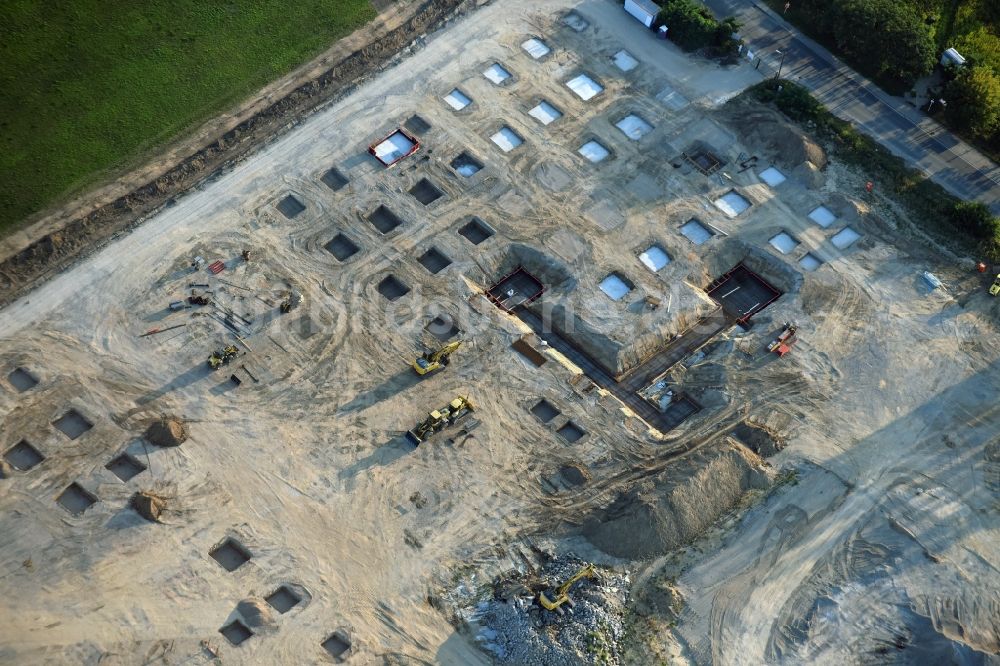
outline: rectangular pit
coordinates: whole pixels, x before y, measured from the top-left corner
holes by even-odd
[[[411,132],[415,134],[425,134],[431,130],[432,126],[422,116],[415,114],[404,122],[404,127]]]
[[[638,141],[654,129],[652,125],[636,114],[629,114],[614,124],[629,140]]]
[[[499,307],[508,312],[522,305],[526,305],[540,297],[544,290],[542,282],[529,273],[522,267],[518,267],[487,290],[487,297]]]
[[[417,151],[420,145],[418,139],[401,129],[398,129],[382,139],[373,143],[369,148],[369,153],[385,166],[389,167],[393,166],[401,160]]]
[[[381,205],[368,215],[368,221],[382,234],[387,234],[403,224],[401,219],[384,205]]]
[[[92,428],[93,424],[75,409],[70,409],[61,417],[53,422],[53,426],[71,440],[77,439]]]
[[[390,301],[394,301],[404,296],[411,290],[404,282],[392,275],[388,275],[378,284],[377,289],[380,294]]]
[[[234,620],[219,630],[222,635],[234,646],[239,646],[255,634],[239,620]]]
[[[569,443],[574,443],[578,441],[586,435],[586,431],[571,421],[567,421],[564,425],[557,430],[557,434]]]
[[[28,471],[42,462],[45,458],[38,450],[25,440],[21,440],[4,454],[4,458],[11,466],[20,471]]]
[[[447,342],[459,334],[460,330],[450,315],[444,314],[435,317],[425,326],[425,330],[443,342]]]
[[[474,245],[479,245],[494,235],[494,231],[479,218],[473,217],[464,225],[458,229],[458,233],[468,241]]]
[[[430,247],[417,261],[432,274],[437,274],[452,263],[451,259],[446,255],[435,247]]]
[[[693,218],[680,227],[680,232],[695,245],[702,245],[714,236],[715,232],[695,218]]]
[[[535,349],[527,340],[523,337],[516,340],[512,343],[512,348],[536,367],[540,367],[546,363],[547,359],[545,355]]]
[[[537,60],[542,58],[550,53],[551,49],[546,43],[539,39],[533,37],[521,43],[522,49],[528,53],[532,58]]]
[[[78,516],[82,514],[94,504],[98,501],[97,497],[85,489],[77,483],[73,482],[57,497],[56,501],[61,507],[74,516]]]
[[[333,191],[338,191],[347,185],[349,181],[347,177],[342,174],[337,168],[331,168],[325,172],[321,179],[322,182]]]
[[[707,290],[708,295],[722,306],[725,313],[738,321],[746,321],[752,316],[765,308],[780,296],[781,292],[772,286],[742,264],[738,264],[736,267],[715,281]]]
[[[712,202],[716,207],[730,218],[735,218],[747,210],[751,207],[751,202],[744,197],[734,189],[727,192]]]
[[[527,113],[544,125],[548,125],[557,120],[564,114],[554,106],[543,99]]]
[[[504,126],[498,131],[490,137],[492,142],[505,152],[509,152],[522,145],[525,140],[508,126]]]
[[[306,207],[300,200],[293,195],[289,194],[280,200],[277,206],[279,212],[288,219],[293,219],[304,211]]]
[[[657,272],[669,264],[671,260],[669,254],[659,244],[653,244],[639,254],[640,261],[652,272]]]
[[[321,645],[334,659],[340,659],[350,650],[351,644],[346,635],[338,631],[327,638]]]
[[[443,98],[448,106],[457,111],[461,111],[470,105],[473,101],[467,95],[457,88],[455,88],[446,95]]]
[[[342,233],[338,233],[335,237],[324,246],[338,261],[345,261],[359,252],[360,248],[357,244],[348,237]]]
[[[584,101],[588,101],[605,90],[603,86],[586,74],[582,73],[574,77],[565,83],[578,97]]]
[[[463,151],[450,162],[450,166],[460,175],[464,177],[471,177],[482,169],[483,165],[478,159]]]
[[[512,78],[512,74],[504,67],[500,64],[495,62],[483,72],[483,76],[496,85],[502,85]]]
[[[849,226],[845,227],[831,238],[831,243],[837,248],[842,250],[846,249],[855,243],[862,235]]]
[[[8,374],[8,382],[19,392],[24,392],[33,388],[38,384],[38,380],[30,372],[23,368],[18,367]]]
[[[630,292],[635,288],[635,285],[629,280],[619,273],[613,272],[604,278],[598,287],[610,298],[615,301],[620,301]]]
[[[283,585],[269,595],[265,597],[265,601],[280,614],[285,614],[301,602],[301,597],[293,590],[287,586]]]
[[[233,538],[228,537],[221,543],[217,545],[209,551],[209,555],[221,566],[228,572],[233,572],[242,566],[252,558],[252,554],[240,543]]]
[[[589,27],[589,22],[576,12],[574,11],[569,11],[563,18],[563,23],[576,32],[581,32],[585,30]]]
[[[818,206],[808,214],[809,219],[816,223],[818,225],[823,228],[827,228],[833,224],[837,219],[833,212],[828,209],[824,206]]]
[[[429,205],[443,196],[443,192],[427,178],[421,178],[414,186],[410,188],[409,193],[417,199],[423,205]]]
[[[771,187],[775,187],[786,181],[786,176],[776,168],[772,166],[766,169],[758,175],[761,180]]]
[[[550,422],[561,413],[560,410],[547,401],[543,399],[530,408],[531,413],[542,422],[546,424]]]
[[[623,49],[613,55],[612,58],[614,65],[623,72],[627,72],[631,71],[637,67],[638,61],[631,53]]]
[[[690,163],[704,175],[711,175],[721,167],[722,163],[719,158],[708,150],[698,150],[691,153],[685,153],[684,156]]]
[[[598,163],[607,158],[610,154],[610,150],[595,140],[592,140],[585,143],[579,148],[578,153],[585,157],[589,161],[593,163]]]
[[[808,253],[799,260],[799,264],[805,271],[812,272],[818,269],[823,263],[820,259],[811,253]]]
[[[127,453],[123,453],[107,463],[106,468],[114,474],[117,478],[123,482],[127,482],[139,474],[147,469],[145,465],[132,456]]]
[[[783,231],[775,235],[769,240],[769,244],[772,246],[782,254],[790,254],[799,245],[799,241],[787,232]]]

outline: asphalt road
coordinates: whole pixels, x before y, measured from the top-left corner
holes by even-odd
[[[903,99],[889,95],[839,61],[823,47],[800,33],[764,4],[745,0],[703,0],[718,17],[736,15],[742,25],[741,34],[755,57],[761,60],[759,68],[763,74],[773,76],[781,65],[781,76],[805,86],[834,114],[851,123],[957,196],[986,204],[1000,216],[1000,167]],[[878,176],[873,174],[876,187]]]

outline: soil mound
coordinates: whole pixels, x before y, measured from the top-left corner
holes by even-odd
[[[826,154],[822,147],[798,128],[790,123],[776,110],[758,106],[746,108],[742,107],[732,109],[729,122],[741,137],[742,141],[764,160],[771,161],[782,167],[792,170],[807,162],[822,170],[828,163]]]
[[[617,497],[610,505],[593,513],[584,523],[583,534],[594,546],[613,556],[628,559],[643,559],[663,554],[694,538],[735,505],[748,490],[767,488],[774,474],[759,457],[728,436],[714,450],[702,452],[688,461],[686,466],[673,466]]]
[[[145,438],[152,444],[163,447],[172,447],[181,445],[188,437],[187,430],[183,422],[179,419],[172,417],[165,417],[150,425],[146,432]]]
[[[0,479],[11,478],[13,469],[10,464],[3,460],[0,460]]]
[[[131,505],[142,517],[151,522],[159,522],[159,518],[166,507],[166,501],[165,499],[147,491],[139,491],[132,496],[131,501]]]
[[[783,449],[787,443],[784,438],[777,433],[764,426],[745,421],[734,428],[733,435],[755,453],[762,457],[770,457]]]
[[[257,599],[248,599],[240,602],[237,606],[237,611],[241,616],[248,627],[259,627],[273,623],[273,617],[269,606],[263,600]]]

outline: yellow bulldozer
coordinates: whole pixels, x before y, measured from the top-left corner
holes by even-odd
[[[1000,274],[998,274],[989,288],[989,292],[991,296],[996,296],[1000,295]]]
[[[454,424],[475,410],[475,406],[466,398],[459,396],[452,400],[446,407],[432,411],[422,422],[412,429],[406,432],[406,439],[416,446],[427,440],[436,433]]]
[[[598,574],[593,564],[587,564],[581,568],[565,582],[553,591],[547,590],[552,596],[546,593],[546,590],[540,591],[537,596],[537,601],[545,610],[562,612],[562,605],[572,606],[572,601],[569,596],[569,592],[573,585],[584,578],[593,579],[597,578]]]
[[[433,352],[424,352],[421,356],[416,358],[411,364],[415,372],[421,376],[428,374],[436,370],[447,366],[450,360],[449,357],[453,353],[462,345],[461,341],[456,341],[448,344]]]
[[[225,365],[238,356],[239,352],[238,348],[234,345],[229,344],[221,350],[213,352],[208,358],[207,362],[210,369],[216,370]]]

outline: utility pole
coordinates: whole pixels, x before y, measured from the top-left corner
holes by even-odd
[[[783,67],[783,63],[785,58],[785,52],[781,50],[776,50],[775,53],[781,56],[781,58],[777,72],[774,78],[776,80],[780,78],[781,71]]]

